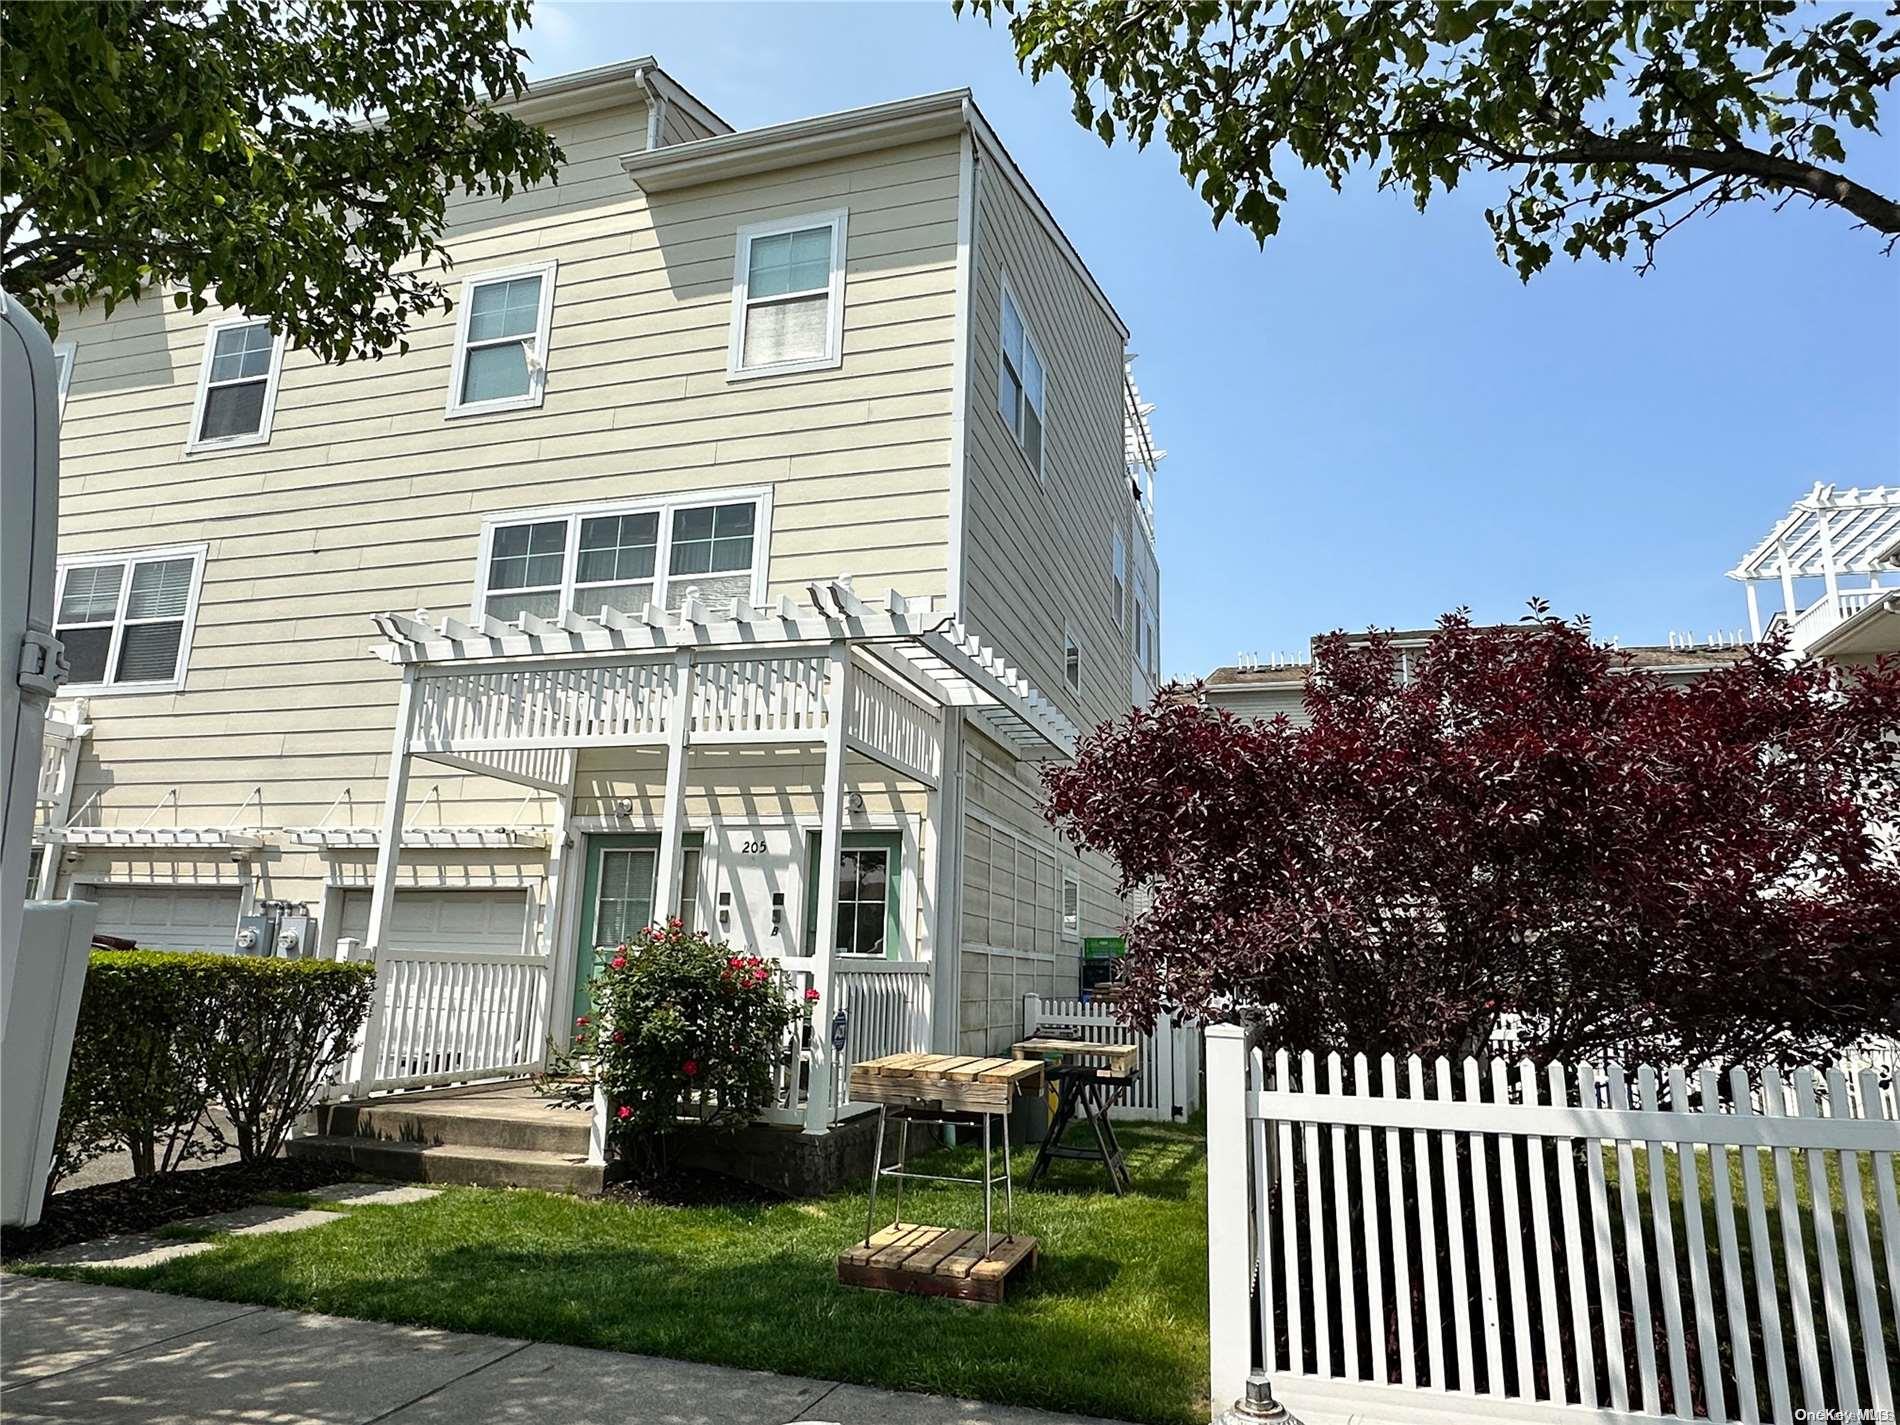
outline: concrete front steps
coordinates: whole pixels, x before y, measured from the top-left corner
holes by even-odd
[[[512,1084],[484,1088],[420,1092],[318,1108],[318,1134],[289,1140],[289,1155],[343,1162],[372,1175],[406,1181],[494,1187],[526,1187],[581,1194],[601,1191],[605,1168],[587,1162],[591,1114],[536,1095],[526,1085]]]

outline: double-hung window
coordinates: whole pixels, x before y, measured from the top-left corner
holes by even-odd
[[[729,378],[738,379],[836,367],[841,364],[846,236],[846,212],[840,210],[747,226],[738,231],[729,355]]]
[[[1081,651],[1079,638],[1071,628],[1065,627],[1064,634],[1064,678],[1072,692],[1079,694],[1081,689]]]
[[[556,264],[551,262],[471,278],[463,284],[447,411],[450,417],[538,407],[543,399]]]
[[[202,453],[269,442],[284,343],[283,336],[273,336],[266,321],[238,316],[208,325],[187,453]]]
[[[1062,928],[1065,939],[1075,940],[1080,938],[1081,917],[1080,912],[1080,882],[1075,876],[1064,873],[1062,884]]]
[[[497,517],[486,525],[476,613],[511,623],[525,614],[554,621],[566,610],[591,618],[608,606],[632,616],[651,605],[674,611],[694,591],[709,610],[727,606],[735,599],[754,604],[762,597],[768,502],[763,492],[749,492],[594,506]]]
[[[1126,627],[1127,583],[1127,547],[1123,532],[1118,529],[1113,532],[1111,579],[1114,624],[1119,630]]]
[[[1043,468],[1043,444],[1045,424],[1045,369],[1037,346],[1023,319],[1007,281],[1003,283],[998,383],[999,411],[1032,469],[1040,479]]]
[[[204,563],[205,545],[76,558],[59,563],[54,631],[64,645],[70,671],[65,693],[170,691],[182,687]]]

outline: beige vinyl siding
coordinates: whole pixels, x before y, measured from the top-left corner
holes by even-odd
[[[452,204],[453,296],[466,278],[526,263],[557,260],[545,399],[541,408],[446,420],[455,315],[418,322],[407,353],[327,367],[299,350],[286,353],[269,445],[187,459],[184,450],[206,326],[219,312],[183,313],[155,304],[72,315],[61,328],[79,350],[63,426],[62,554],[80,554],[203,541],[210,545],[184,691],[95,698],[75,806],[99,792],[99,821],[132,825],[175,787],[178,825],[222,826],[259,785],[264,807],[239,825],[308,826],[347,788],[359,826],[375,821],[387,769],[398,676],[373,656],[372,613],[396,609],[463,614],[472,599],[481,520],[493,511],[759,486],[773,493],[767,577],[772,597],[847,571],[866,593],[946,594],[958,146],[952,138],[644,198],[619,167],[619,155],[644,145],[645,109],[637,105],[554,124],[569,157],[559,185],[532,189],[509,203],[462,197]],[[843,365],[838,370],[728,384],[726,362],[736,229],[750,222],[837,207],[849,209]],[[520,789],[419,762],[410,797],[447,823],[503,825],[520,810]],[[282,893],[303,899],[324,872],[314,857],[267,851]]]
[[[681,106],[673,103],[668,103],[663,106],[660,139],[660,145],[665,146],[689,142],[708,137],[717,132],[698,121]]]
[[[1121,528],[1129,545],[1131,576],[1137,558],[1124,466],[1122,411],[1123,343],[1117,327],[1004,176],[979,164],[970,315],[962,594],[966,620],[1083,729],[1128,711],[1133,628],[1115,622],[1112,570],[1113,530]],[[1079,981],[1079,939],[1061,935],[1061,878],[1035,891],[1056,928],[1052,944],[1001,944],[983,909],[1025,890],[986,854],[985,824],[1005,826],[1032,845],[1049,848],[1059,869],[1080,881],[1081,936],[1122,933],[1123,911],[1111,867],[1059,840],[1040,815],[1040,789],[1017,778],[1008,753],[972,733],[974,775],[968,776],[961,925],[960,1047],[969,1052],[993,1052],[1020,1035],[1023,995],[1074,995]],[[997,367],[1004,278],[1046,366],[1042,477],[1038,481],[998,410]],[[1081,649],[1081,693],[1072,693],[1063,670],[1065,628],[1077,633]]]

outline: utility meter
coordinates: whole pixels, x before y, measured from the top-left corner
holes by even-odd
[[[315,951],[315,925],[306,904],[283,901],[266,901],[259,904],[254,913],[240,918],[234,946],[239,953],[292,958],[308,957]]]

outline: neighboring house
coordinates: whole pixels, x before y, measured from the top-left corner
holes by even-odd
[[[73,670],[46,763],[41,891],[97,898],[102,929],[158,946],[228,948],[245,918],[284,902],[307,909],[317,952],[364,940],[385,972],[359,1087],[419,1084],[531,1067],[567,1029],[595,952],[668,913],[789,961],[854,1021],[848,1058],[906,1048],[993,1052],[1016,1036],[1024,994],[1074,994],[1082,936],[1122,928],[1113,872],[1057,840],[1038,814],[1037,762],[1069,753],[1076,733],[1154,694],[1161,599],[1151,510],[1156,455],[1128,369],[1125,324],[964,90],[736,133],[648,59],[537,84],[514,111],[553,130],[568,153],[558,186],[450,205],[455,312],[416,324],[407,354],[325,366],[236,311],[190,315],[161,302],[62,320],[63,466],[59,627]]]
[[[1788,630],[1790,651],[1847,663],[1867,662],[1883,654],[1900,651],[1900,486],[1842,489],[1817,483],[1807,495],[1800,498],[1728,575],[1745,585],[1753,637],[1781,628]],[[1765,582],[1783,606],[1763,622],[1759,586]]]
[[[1196,696],[1202,705],[1231,712],[1239,717],[1268,718],[1284,715],[1296,724],[1305,723],[1304,697],[1312,666],[1310,662],[1275,659],[1244,658],[1237,664],[1219,667],[1207,676]],[[1735,662],[1743,653],[1741,646],[1719,641],[1711,647],[1680,638],[1666,645],[1619,647],[1628,657],[1628,665],[1673,683],[1688,682],[1711,669]],[[1434,630],[1403,630],[1387,634],[1404,679],[1412,661],[1426,645]]]

